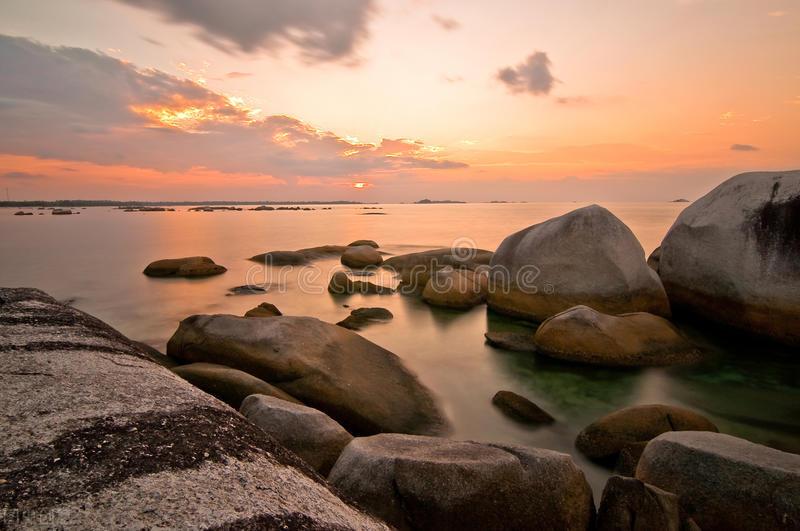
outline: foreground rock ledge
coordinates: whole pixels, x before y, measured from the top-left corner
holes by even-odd
[[[0,509],[6,529],[72,528],[77,529],[146,528],[315,528],[382,529],[383,524],[347,505],[305,464],[228,407],[148,359],[143,350],[103,322],[59,302],[37,289],[0,289],[0,408],[4,413],[3,436],[0,440]]]

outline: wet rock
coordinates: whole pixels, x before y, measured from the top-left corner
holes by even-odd
[[[676,495],[633,478],[625,478],[618,476],[613,476],[607,482],[603,492],[597,518],[596,531],[650,531],[654,530],[665,531],[681,531],[681,523],[678,499]]]
[[[535,352],[536,348],[533,340],[534,336],[533,332],[527,333],[498,331],[494,332],[490,331],[485,333],[486,342],[492,346],[503,349],[519,352]]]
[[[641,312],[615,316],[601,313],[586,306],[576,306],[547,319],[536,331],[534,338],[538,352],[561,360],[605,366],[661,366],[694,363],[701,359],[701,352],[693,345],[666,319],[652,314]]]
[[[348,248],[341,256],[341,263],[345,266],[358,269],[373,266],[378,266],[383,262],[383,258],[379,252],[373,247],[368,245],[362,245]]]
[[[268,302],[260,303],[257,307],[247,311],[244,316],[247,317],[268,317],[279,316],[283,315],[281,311],[274,305]]]
[[[630,229],[609,211],[597,205],[591,205],[529,227],[507,237],[498,248],[492,259],[491,281],[493,285],[488,298],[488,305],[496,311],[540,322],[575,305],[587,305],[602,312],[612,314],[635,312],[647,312],[665,316],[670,314],[669,303],[658,275],[647,266],[643,249]]]
[[[170,369],[177,375],[206,392],[218,398],[237,410],[244,399],[248,396],[256,394],[273,396],[283,400],[298,403],[300,402],[280,389],[257,378],[247,373],[227,366],[203,362],[177,366]]]
[[[576,448],[591,459],[599,460],[616,459],[621,450],[632,443],[646,442],[663,433],[683,430],[718,432],[717,428],[710,420],[695,412],[674,406],[664,405],[643,405],[625,408],[609,414],[597,420],[582,430],[576,438]]]
[[[216,264],[211,258],[199,256],[182,258],[158,260],[149,264],[143,272],[145,275],[153,277],[199,277],[216,275],[221,274],[227,271],[226,267]]]
[[[673,432],[661,435],[650,442],[642,455],[637,470],[637,479],[674,493],[679,497],[682,510],[704,531],[773,530],[800,530],[800,455],[783,452],[727,435],[705,432]]]
[[[393,315],[388,309],[377,307],[361,308],[352,310],[349,316],[345,319],[335,324],[351,330],[359,330],[370,323],[387,321],[393,319]]]
[[[552,424],[555,420],[553,417],[527,398],[510,391],[498,391],[492,399],[492,403],[506,415],[516,421],[527,424]]]
[[[267,288],[262,286],[254,285],[241,285],[229,289],[229,295],[254,295],[263,294],[267,292]]]
[[[360,505],[399,529],[480,529],[484,530],[533,529],[588,530],[594,514],[591,491],[582,473],[568,455],[541,449],[521,447],[507,447],[435,438],[392,434],[384,434],[371,437],[354,439],[344,450],[328,478],[333,486]]]
[[[53,215],[71,215],[76,213],[69,209],[60,209],[56,208],[51,211],[52,216]]]
[[[488,286],[488,278],[486,274],[465,269],[454,269],[448,266],[433,273],[426,284],[422,294],[423,301],[434,306],[465,310],[485,302]]]
[[[289,402],[270,396],[255,394],[247,397],[241,405],[240,412],[254,424],[272,436],[287,448],[296,454],[323,476],[327,475],[344,448],[353,438],[341,425],[320,411],[303,405]]]
[[[108,325],[76,309],[61,304],[37,289],[0,289],[0,369],[3,387],[0,404],[5,419],[0,440],[1,497],[5,528],[36,529],[51,528],[101,530],[120,528],[153,529],[166,527],[186,529],[385,528],[383,524],[343,502],[309,466],[227,406],[147,358],[140,348]]]
[[[329,282],[328,289],[330,293],[342,295],[343,294],[353,294],[357,293],[366,294],[390,294],[395,291],[391,288],[378,285],[368,281],[356,280],[351,279],[345,271],[338,271],[333,273]]]
[[[308,262],[307,256],[300,252],[294,251],[272,251],[256,255],[250,258],[250,260],[270,266],[279,266],[302,265]]]
[[[358,240],[354,241],[347,245],[349,246],[347,247],[366,246],[364,245],[369,246],[377,249],[379,247],[378,243],[373,240],[369,240],[363,239],[362,240]]]
[[[619,475],[629,477],[634,477],[636,473],[636,469],[639,460],[648,442],[649,441],[643,441],[626,444],[619,452],[616,463],[614,467],[614,472]]]
[[[32,217],[33,213],[31,212],[22,211],[18,211],[13,214],[16,216],[27,216],[31,215]]]
[[[466,248],[449,248],[444,248],[390,257],[384,261],[383,266],[394,271],[400,279],[402,284],[410,290],[422,290],[426,285],[432,273],[447,266],[457,269],[467,269],[474,270],[483,265],[488,265],[493,253],[482,249]]]
[[[443,430],[446,424],[430,393],[404,366],[397,356],[349,330],[309,317],[291,317],[283,316],[264,319],[243,318],[229,315],[196,315],[183,320],[168,344],[167,351],[173,357],[189,362],[220,363],[249,373],[279,388],[309,406],[325,412],[354,434],[371,434],[380,432],[437,433]]]
[[[800,216],[800,170],[781,172],[757,172],[738,175],[728,180],[683,210],[662,242],[659,272],[671,303],[680,311],[688,312],[716,322],[792,345],[800,345]]]

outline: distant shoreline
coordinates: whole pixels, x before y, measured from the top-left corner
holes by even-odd
[[[104,200],[71,200],[37,201],[0,201],[0,207],[134,207],[157,206],[206,206],[261,205],[359,205],[378,204],[353,201],[239,201],[126,201]]]

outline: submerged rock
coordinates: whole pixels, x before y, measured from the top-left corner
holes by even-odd
[[[370,323],[386,321],[393,319],[393,315],[388,309],[377,307],[371,307],[369,308],[360,308],[352,310],[349,316],[345,319],[335,324],[351,330],[358,330]]]
[[[553,417],[527,398],[513,392],[500,390],[496,393],[492,399],[492,403],[506,415],[516,421],[528,424],[552,424],[555,420]]]
[[[351,279],[345,271],[338,271],[333,273],[329,282],[328,291],[334,294],[353,294],[357,293],[366,294],[389,294],[394,293],[394,289],[387,287],[378,285],[368,281],[356,280]]]
[[[302,253],[295,251],[271,251],[250,257],[250,260],[258,262],[270,266],[279,266],[302,265],[308,262],[307,256]]]
[[[636,478],[676,494],[680,500],[681,507],[704,531],[800,530],[800,456],[773,449],[728,435],[704,432],[676,432],[662,434],[648,444],[638,465]]]
[[[201,361],[224,364],[245,371],[274,385],[307,405],[325,412],[354,434],[372,434],[382,432],[417,433],[437,433],[443,430],[446,424],[430,393],[405,367],[397,356],[349,330],[308,317],[291,317],[283,316],[264,319],[243,318],[229,315],[196,315],[183,320],[168,344],[167,352],[174,357],[189,362]]]
[[[488,275],[466,269],[455,269],[447,267],[433,273],[426,284],[422,294],[422,299],[430,305],[448,308],[465,310],[485,302],[488,286]]]
[[[368,245],[361,245],[359,246],[352,246],[345,250],[341,256],[341,263],[347,267],[356,268],[363,268],[371,266],[378,266],[383,262],[383,258],[379,252],[373,247]]]
[[[153,277],[196,277],[209,276],[221,274],[227,271],[226,267],[216,264],[211,258],[199,256],[194,257],[190,257],[171,259],[164,259],[153,262],[148,265],[143,272],[145,275]]]
[[[34,214],[31,212],[22,211],[18,211],[13,214],[16,216],[31,216]]]
[[[270,396],[255,394],[247,397],[241,405],[240,412],[254,424],[272,436],[287,448],[296,454],[323,476],[327,475],[344,448],[353,438],[341,425],[320,411],[303,405],[289,402]]]
[[[576,306],[547,319],[536,331],[534,338],[538,352],[548,356],[568,361],[607,366],[662,366],[698,362],[702,354],[668,321],[661,317],[643,312],[624,314],[616,316],[600,313],[586,306]]]
[[[536,321],[542,321],[573,306],[585,304],[606,313],[648,312],[666,316],[670,314],[669,303],[658,275],[647,266],[642,247],[628,227],[606,209],[595,204],[529,227],[507,237],[498,248],[492,259],[491,284],[488,301],[490,307],[496,311]]]
[[[536,352],[536,347],[534,341],[534,332],[527,333],[498,331],[489,331],[484,334],[487,343],[494,347],[519,352]]]
[[[173,367],[172,371],[195,386],[229,404],[233,408],[238,409],[245,398],[251,395],[256,394],[273,396],[283,400],[298,403],[296,399],[278,388],[245,372],[227,366],[210,363],[205,363],[199,362]]]
[[[281,311],[273,304],[267,302],[263,302],[256,307],[252,309],[247,311],[244,316],[247,317],[268,317],[279,316],[283,315]]]
[[[596,527],[597,531],[617,531],[621,530],[638,531],[681,531],[681,522],[678,499],[676,495],[633,478],[625,478],[618,476],[613,476],[608,481],[604,489],[598,513]]]
[[[597,420],[582,430],[577,437],[575,445],[582,453],[591,459],[600,460],[615,459],[623,448],[633,443],[646,442],[663,433],[674,431],[705,431],[718,432],[717,427],[705,417],[695,412],[674,406],[664,405],[643,405],[625,408],[609,414]]]
[[[532,529],[588,530],[594,514],[591,491],[582,472],[568,455],[542,449],[522,447],[507,447],[437,438],[390,434],[355,439],[347,446],[332,470],[328,479],[333,486],[360,505],[399,529],[479,529],[483,530]]]
[[[385,525],[344,502],[305,463],[230,408],[147,358],[136,345],[100,320],[58,302],[37,289],[0,289],[0,335],[3,339],[0,360],[3,385],[0,402],[4,417],[0,447],[0,496],[6,527],[14,529],[64,528],[85,530],[178,528],[183,529],[322,528],[385,529]]]
[[[254,295],[263,294],[267,292],[267,288],[263,286],[255,285],[241,285],[229,289],[229,295]]]
[[[672,304],[678,309],[690,312],[716,322],[768,337],[792,345],[800,345],[800,170],[794,171],[745,173],[729,179],[685,209],[679,216],[662,242],[659,272]]]

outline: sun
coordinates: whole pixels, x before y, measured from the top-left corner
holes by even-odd
[[[367,183],[365,182],[354,182],[352,186],[356,189],[363,189],[367,187]]]

